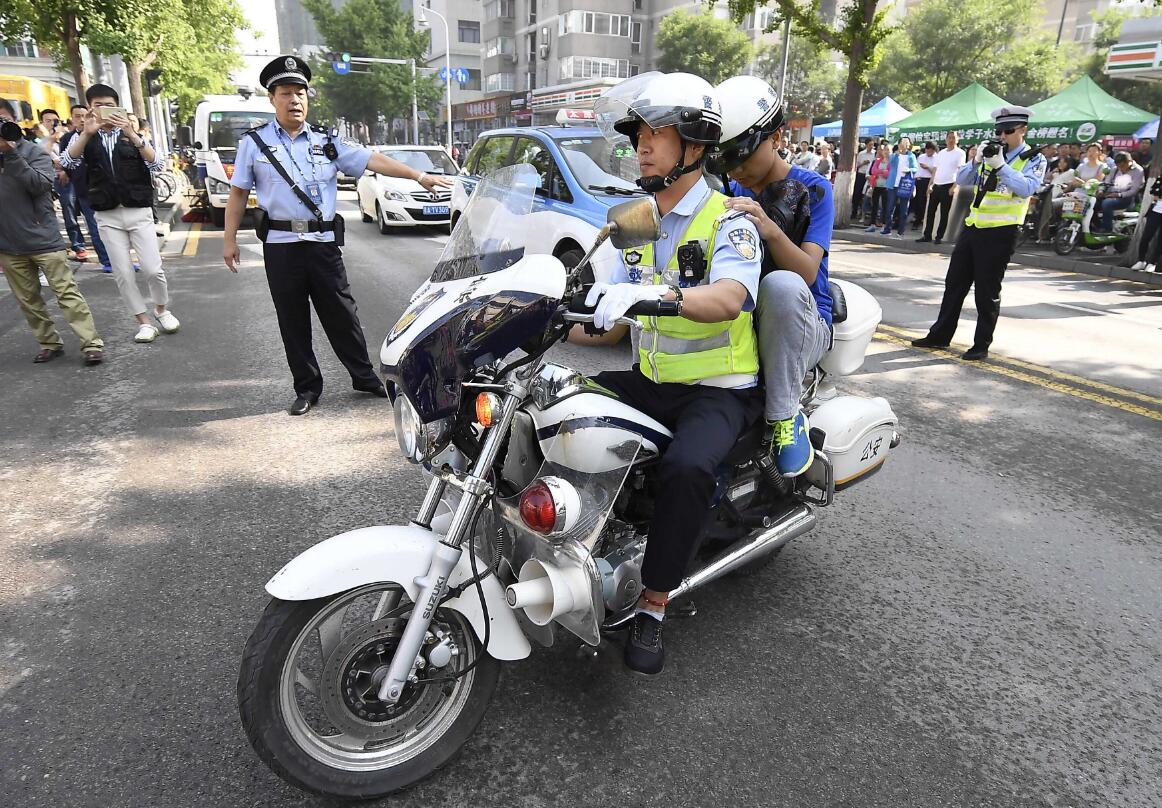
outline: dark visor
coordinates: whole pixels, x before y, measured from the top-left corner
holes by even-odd
[[[710,172],[717,175],[727,174],[740,166],[755,153],[768,134],[761,129],[753,132],[745,132],[737,137],[719,145],[709,152],[706,161],[707,168]]]

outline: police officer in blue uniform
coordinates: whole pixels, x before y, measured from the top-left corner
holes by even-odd
[[[293,376],[296,398],[289,410],[290,415],[305,415],[318,400],[324,386],[313,348],[310,309],[312,303],[330,343],[351,376],[354,389],[386,398],[386,391],[374,372],[342,260],[343,220],[336,213],[337,171],[358,177],[366,171],[415,180],[429,191],[452,184],[450,178],[429,176],[387,156],[335,137],[335,132],[307,123],[310,68],[303,60],[287,55],[271,60],[259,77],[276,112],[276,120],[246,133],[239,143],[225,221],[224,260],[231,272],[237,272],[240,256],[236,238],[251,188],[255,190],[261,214],[256,231],[263,244],[265,268],[287,358]]]

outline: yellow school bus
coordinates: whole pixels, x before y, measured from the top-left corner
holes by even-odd
[[[21,126],[31,128],[39,122],[39,113],[45,109],[54,109],[64,121],[69,118],[71,102],[69,94],[64,88],[35,79],[12,75],[0,75],[0,97],[10,102],[14,107]]]

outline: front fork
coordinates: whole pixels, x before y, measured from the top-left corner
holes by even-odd
[[[487,478],[520,403],[525,398],[526,389],[514,383],[508,387],[500,420],[489,431],[480,454],[468,475],[455,483],[463,492],[445,537],[438,542],[428,571],[413,581],[418,590],[413,609],[399,641],[387,675],[378,689],[378,700],[394,705],[401,697],[405,684],[414,672],[426,633],[447,586],[448,581],[462,554],[462,547],[480,504],[491,491]],[[428,528],[448,482],[444,477],[434,476],[415,522]]]

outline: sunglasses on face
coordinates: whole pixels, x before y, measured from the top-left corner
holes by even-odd
[[[1013,127],[1005,128],[997,127],[995,131],[999,135],[1010,135],[1016,132],[1018,127]]]

